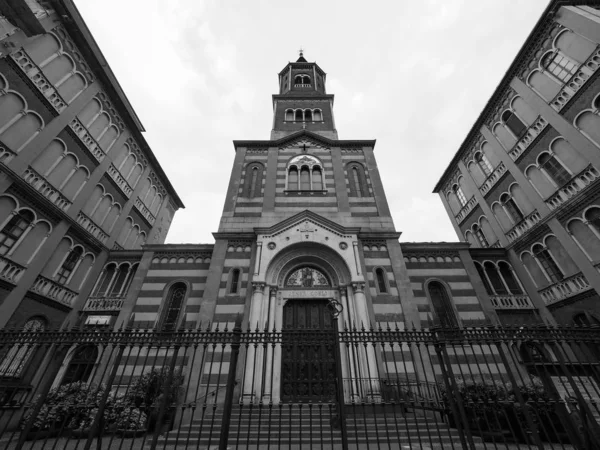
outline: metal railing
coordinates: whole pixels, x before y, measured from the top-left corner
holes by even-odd
[[[600,447],[600,381],[598,371],[600,352],[600,327],[579,328],[519,327],[495,328],[438,328],[421,330],[349,329],[338,331],[336,319],[321,321],[319,328],[276,331],[181,330],[169,333],[137,329],[105,330],[97,328],[38,332],[0,331],[0,368],[24,364],[20,380],[0,377],[0,447],[10,449],[35,448],[111,449],[284,448],[448,448],[479,449],[516,448],[591,449]]]

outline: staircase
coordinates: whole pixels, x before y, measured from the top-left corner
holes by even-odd
[[[235,407],[232,412],[228,441],[228,447],[233,449],[238,448],[341,448],[341,432],[339,427],[334,428],[331,424],[335,419],[335,409],[328,404],[285,404],[270,406],[266,405]],[[407,447],[427,449],[461,448],[460,436],[457,430],[449,428],[445,423],[436,418],[419,416],[413,412],[402,413],[392,410],[376,410],[375,414],[369,405],[366,409],[358,408],[355,415],[349,406],[347,417],[347,431],[350,448],[375,448],[382,449]],[[223,417],[221,409],[213,412],[208,409],[203,418],[199,413],[194,420],[161,436],[157,448],[218,448]]]

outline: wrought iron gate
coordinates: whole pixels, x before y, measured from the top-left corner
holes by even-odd
[[[433,448],[557,448],[600,449],[600,328],[496,328],[412,330],[339,330],[336,335],[323,328],[320,345],[329,346],[334,335],[336,356],[325,352],[328,365],[331,357],[337,366],[332,383],[337,395],[312,395],[303,402],[287,401],[280,376],[285,346],[306,345],[306,339],[290,331],[188,330],[167,333],[127,329],[116,332],[90,329],[61,332],[0,332],[0,427],[0,448],[15,449],[227,448],[400,448],[406,445]],[[76,370],[74,354],[85,345],[95,345],[99,352],[93,370]]]

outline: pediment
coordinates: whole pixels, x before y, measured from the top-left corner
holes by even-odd
[[[279,236],[287,232],[300,233],[304,230],[308,233],[313,233],[320,229],[328,232],[340,238],[351,238],[359,233],[360,228],[356,227],[345,227],[320,215],[308,210],[306,210],[267,228],[255,228],[256,234],[266,238]]]

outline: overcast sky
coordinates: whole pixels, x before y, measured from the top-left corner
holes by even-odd
[[[400,241],[454,241],[458,240],[439,197],[431,192],[547,4],[548,0],[425,0],[363,1],[141,0],[76,0],[77,6],[146,129],[145,137],[187,208],[178,211],[167,238],[168,243],[213,243],[211,232],[217,231],[234,156],[232,139],[269,139],[272,122],[271,95],[277,92],[277,74],[290,61],[295,61],[302,45],[307,61],[316,61],[327,74],[327,92],[335,95],[334,113],[340,139],[377,139],[375,153],[397,230],[403,233]]]

